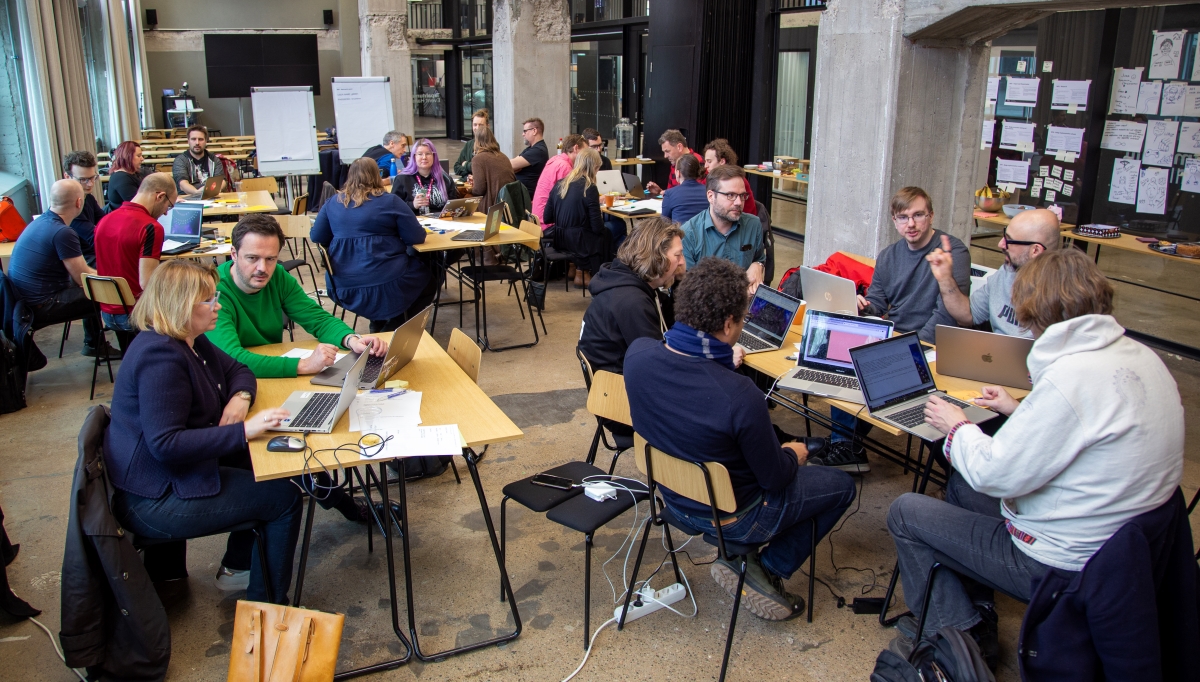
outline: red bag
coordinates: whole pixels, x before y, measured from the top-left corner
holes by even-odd
[[[15,242],[27,224],[16,208],[11,198],[6,196],[0,199],[0,242]]]
[[[848,279],[853,281],[859,294],[865,296],[873,277],[873,267],[861,263],[839,252],[836,252],[829,257],[825,263],[819,265],[814,269]]]

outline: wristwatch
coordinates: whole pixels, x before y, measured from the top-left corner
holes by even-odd
[[[249,391],[243,390],[235,393],[233,397],[239,397],[245,399],[249,403],[253,403],[253,395]]]
[[[343,346],[348,349],[350,348],[348,341],[350,338],[354,338],[358,339],[361,343],[363,341],[362,336],[357,333],[352,333],[343,338]]]

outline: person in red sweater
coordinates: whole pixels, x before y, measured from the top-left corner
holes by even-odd
[[[738,166],[738,156],[726,139],[722,138],[716,138],[705,146],[703,160],[705,176],[718,166],[727,164],[733,166]],[[748,178],[743,176],[746,192],[749,196],[744,205],[743,212],[753,215],[758,215],[756,202]]]
[[[100,220],[95,230],[96,262],[97,275],[123,277],[137,300],[159,263],[164,237],[164,228],[157,220],[174,205],[178,197],[173,179],[168,173],[153,173],[143,180],[136,195]],[[101,304],[101,313],[105,324],[116,331],[121,348],[126,349],[138,331],[129,320],[130,310],[121,305]]]
[[[672,170],[679,158],[689,153],[695,157],[699,162],[704,163],[703,157],[688,147],[686,139],[680,131],[675,129],[669,129],[660,136],[659,141],[662,152]],[[652,181],[646,183],[645,189],[649,194],[656,195],[662,194],[664,190]],[[674,176],[674,172],[670,172],[667,190],[675,187],[678,183]]]

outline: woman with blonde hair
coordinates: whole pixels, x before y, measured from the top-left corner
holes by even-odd
[[[574,282],[576,286],[587,286],[602,264],[612,261],[613,239],[611,231],[605,226],[600,207],[596,176],[601,164],[600,155],[590,148],[578,152],[572,171],[554,187],[544,210],[544,222],[554,223],[553,236],[557,248],[574,254],[577,269]]]
[[[215,327],[220,309],[215,270],[184,258],[159,265],[130,316],[141,332],[127,348],[113,391],[110,422],[104,438],[105,464],[114,487],[113,512],[120,523],[140,537],[157,540],[182,540],[224,533],[247,522],[257,522],[264,535],[269,575],[263,576],[250,531],[231,532],[218,577],[219,586],[232,580],[248,581],[247,600],[266,601],[268,580],[276,602],[286,603],[301,511],[299,491],[289,480],[256,482],[249,466],[247,443],[289,416],[285,409],[266,409],[247,419],[258,388],[253,372],[215,346],[204,335]]]
[[[436,288],[428,267],[418,259],[412,247],[425,241],[425,231],[406,202],[400,196],[385,191],[375,160],[363,156],[351,164],[344,187],[334,199],[323,204],[310,232],[311,239],[327,248],[336,277],[326,276],[331,291],[336,290],[337,302],[349,311],[369,319],[371,333],[394,330],[410,316],[419,312],[433,300]]]
[[[470,192],[475,196],[483,197],[479,207],[480,212],[485,212],[498,201],[499,193],[504,186],[517,180],[509,159],[502,153],[491,129],[485,126],[477,132],[474,141],[475,155],[471,160],[473,181]]]

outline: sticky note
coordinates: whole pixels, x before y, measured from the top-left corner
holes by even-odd
[[[1050,166],[1039,166],[1039,175],[1042,177],[1047,177],[1049,174]]]
[[[1074,163],[1078,157],[1078,154],[1071,152],[1066,152],[1064,156],[1065,156],[1064,161],[1068,163]]]
[[[384,387],[387,388],[408,388],[408,382],[404,380],[390,380],[385,382]]]
[[[1053,66],[1053,61],[1043,61],[1042,68],[1042,72],[1047,73],[1052,72]]]
[[[1045,202],[1052,202],[1056,200],[1057,196],[1056,191],[1047,190],[1045,193]]]
[[[1056,161],[1065,162],[1065,156],[1068,153],[1060,150],[1055,152],[1055,156],[1054,157]]]
[[[1062,168],[1058,166],[1054,166],[1051,171],[1051,176],[1055,178],[1060,178],[1062,174]]]
[[[1017,71],[1020,73],[1026,73],[1026,62],[1020,60],[1017,64]]]
[[[1073,181],[1075,175],[1075,171],[1067,169],[1063,171],[1062,179],[1067,182]]]

